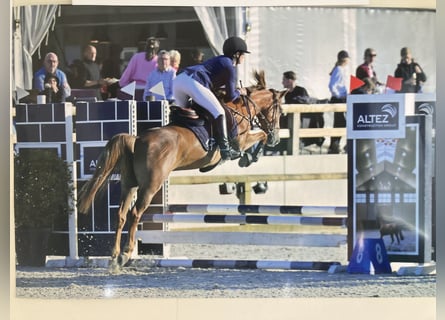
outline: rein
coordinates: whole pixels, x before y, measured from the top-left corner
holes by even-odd
[[[249,122],[252,130],[255,124],[264,131],[268,135],[272,133],[274,129],[274,122],[276,121],[277,113],[276,107],[278,103],[278,99],[274,98],[272,104],[265,109],[268,110],[271,108],[274,108],[274,112],[273,114],[272,121],[268,121],[268,120],[261,111],[258,107],[256,103],[248,96],[243,96],[243,104],[246,108],[248,112],[248,117],[237,110],[230,108],[233,113],[239,116],[244,120]],[[254,116],[250,111],[249,102],[251,103],[255,112]],[[265,129],[260,125],[262,120],[266,125]]]

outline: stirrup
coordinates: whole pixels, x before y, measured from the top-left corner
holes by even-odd
[[[220,149],[220,152],[222,160],[233,160],[237,159],[241,157],[241,152],[233,149],[232,148],[229,148],[225,149]]]

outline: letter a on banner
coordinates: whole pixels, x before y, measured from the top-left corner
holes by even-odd
[[[373,267],[376,274],[392,273],[391,267],[388,258],[385,246],[383,240],[379,238],[380,239],[362,239],[358,240],[356,245],[354,248],[347,270],[348,273],[354,273],[371,274],[371,263]]]

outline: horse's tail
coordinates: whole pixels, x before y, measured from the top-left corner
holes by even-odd
[[[132,171],[132,168],[124,168],[131,163],[130,159],[132,158],[134,143],[137,137],[123,133],[114,136],[106,145],[104,150],[99,157],[93,177],[88,181],[84,185],[80,190],[77,203],[79,212],[83,213],[87,213],[94,199],[97,192],[103,189],[111,175],[120,171],[122,176],[126,171]]]

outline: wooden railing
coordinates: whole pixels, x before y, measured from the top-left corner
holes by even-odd
[[[329,112],[346,112],[347,107],[346,104],[283,104],[283,113],[293,114],[293,119],[292,136],[289,129],[282,129],[279,137],[291,139],[293,154],[299,154],[300,145],[299,142],[300,138],[324,137],[341,136],[346,136],[346,128],[300,128],[300,113]]]
[[[183,176],[170,176],[170,184],[181,185],[197,184],[220,183],[252,183],[260,181],[297,181],[308,180],[306,181],[315,180],[340,180],[347,179],[347,172],[327,172],[325,173],[310,173],[288,174],[259,174],[251,175],[253,174],[245,175],[234,174],[218,175],[205,175]]]

